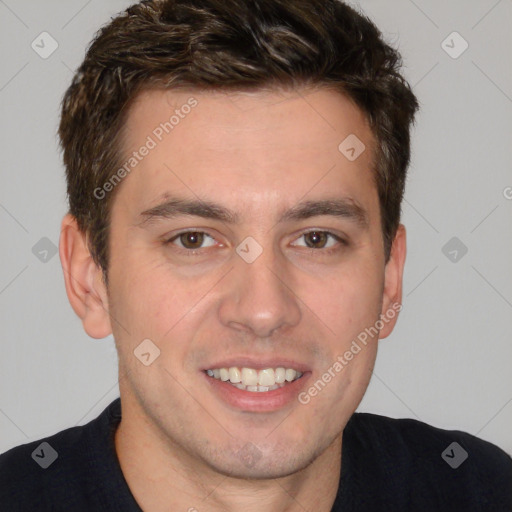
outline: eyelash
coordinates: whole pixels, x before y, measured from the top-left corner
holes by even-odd
[[[316,229],[312,229],[301,234],[296,240],[311,233],[320,233],[325,234],[332,239],[334,239],[339,245],[333,247],[325,248],[302,247],[312,253],[317,253],[321,252],[326,255],[336,252],[340,250],[339,244],[340,245],[345,247],[349,245],[348,242],[339,236],[329,231]],[[187,230],[179,233],[164,241],[164,245],[169,245],[182,236],[188,233],[197,233],[205,235],[214,240],[216,239],[205,231],[193,230]],[[202,251],[207,248],[189,249],[178,246],[176,246],[178,251],[188,256],[192,256],[201,255]]]

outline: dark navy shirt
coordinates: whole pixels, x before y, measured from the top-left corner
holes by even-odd
[[[451,512],[463,511],[501,512],[512,511],[512,459],[498,447],[463,432],[441,430],[412,419],[394,419],[366,413],[355,413],[344,430],[340,484],[332,512],[399,511]],[[141,512],[124,478],[115,451],[114,434],[121,418],[121,405],[118,397],[95,419],[83,426],[66,429],[52,436],[11,449],[0,456],[0,512],[94,511]]]

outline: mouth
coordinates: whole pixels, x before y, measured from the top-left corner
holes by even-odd
[[[277,367],[267,363],[254,368],[248,360],[245,366],[226,365],[218,364],[213,367],[202,371],[207,384],[214,395],[230,408],[238,411],[257,412],[274,412],[298,402],[297,397],[300,392],[306,385],[312,372],[307,368],[291,362],[277,362]]]
[[[302,372],[293,368],[278,367],[274,368],[266,368],[259,370],[254,368],[244,367],[240,368],[234,367],[224,367],[205,370],[205,373],[212,378],[230,384],[240,390],[256,393],[263,393],[276,390],[286,386],[286,385],[299,379],[303,376]]]

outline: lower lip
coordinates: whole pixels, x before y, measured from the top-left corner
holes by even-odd
[[[237,409],[254,412],[269,412],[281,409],[294,400],[298,402],[297,396],[304,387],[311,372],[305,372],[302,377],[275,390],[264,392],[253,392],[239,389],[231,384],[208,376],[206,373],[202,372],[204,376],[214,393],[231,406]]]

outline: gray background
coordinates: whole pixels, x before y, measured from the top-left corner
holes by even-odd
[[[389,42],[400,47],[405,63],[405,73],[423,105],[413,137],[413,157],[404,208],[409,247],[405,278],[404,308],[393,336],[381,341],[374,377],[359,409],[395,417],[412,417],[443,428],[464,430],[496,443],[512,454],[512,334],[512,191],[511,150],[512,70],[509,64],[512,44],[512,2],[508,0],[361,1],[359,5],[379,26]],[[63,0],[0,0],[0,103],[1,107],[0,214],[2,249],[0,272],[0,451],[94,419],[118,394],[116,356],[113,339],[91,340],[84,332],[67,301],[58,255],[52,255],[51,243],[58,245],[60,220],[66,210],[64,177],[56,136],[60,100],[96,29],[131,1]],[[44,60],[31,46],[33,40],[45,51],[51,49],[50,40],[38,36],[45,30],[59,43],[55,52]],[[470,45],[464,53],[453,59],[465,46],[455,31]],[[458,239],[445,249],[441,250],[453,236]]]

